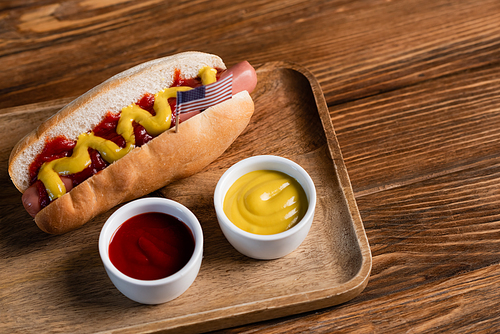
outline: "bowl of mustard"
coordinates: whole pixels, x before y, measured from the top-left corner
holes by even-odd
[[[270,155],[260,155],[251,157],[240,161],[229,168],[218,181],[214,194],[214,205],[219,225],[225,237],[236,250],[249,257],[264,260],[269,260],[282,257],[294,251],[303,241],[306,237],[312,224],[316,205],[316,189],[310,176],[300,165],[286,158]]]

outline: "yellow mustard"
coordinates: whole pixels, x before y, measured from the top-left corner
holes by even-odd
[[[308,206],[308,201],[305,192],[299,183],[295,179],[284,173],[276,171],[266,170],[258,170],[246,174],[239,178],[229,189],[224,199],[223,206],[223,210],[231,222],[241,229],[254,234],[267,235],[283,232],[292,227],[300,221],[306,213]]]
[[[133,125],[134,121],[143,126],[150,135],[156,136],[169,129],[171,124],[172,114],[168,99],[176,97],[178,91],[186,91],[192,89],[191,87],[182,86],[167,88],[155,94],[154,108],[156,115],[154,116],[147,111],[141,108],[136,104],[132,104],[122,109],[119,121],[117,127],[117,133],[123,137],[126,143],[125,147],[121,148],[113,142],[96,136],[92,133],[84,133],[79,136],[75,147],[71,156],[53,160],[42,165],[37,178],[42,181],[46,189],[51,201],[62,196],[66,193],[66,188],[59,176],[71,175],[80,172],[91,164],[91,159],[87,149],[91,148],[97,150],[105,161],[111,163],[123,157],[135,147],[135,139]],[[203,85],[207,85],[216,82],[216,78],[217,70],[207,66],[200,70],[198,75],[201,79]]]

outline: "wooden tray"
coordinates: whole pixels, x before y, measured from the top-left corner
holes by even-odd
[[[98,236],[103,223],[116,208],[90,222],[79,230],[60,236],[50,236],[40,231],[22,207],[19,194],[11,183],[7,173],[7,163],[10,150],[22,136],[69,101],[63,100],[8,109],[0,111],[2,137],[0,149],[1,168],[0,172],[2,191],[0,230],[0,332],[69,332],[76,333],[93,331],[136,332],[151,332],[163,330],[201,332],[234,326],[312,310],[343,303],[357,296],[367,284],[371,268],[371,254],[348,176],[320,86],[308,71],[294,64],[278,62],[265,64],[257,68],[259,85],[253,94],[256,110],[250,125],[225,154],[199,174],[171,185],[151,195],[168,197],[189,207],[201,221],[205,238],[204,258],[199,275],[190,289],[180,297],[166,304],[149,306],[132,302],[115,289],[105,272],[98,253]],[[280,260],[258,261],[239,254],[225,239],[217,224],[213,204],[213,194],[217,181],[227,168],[241,159],[258,154],[271,154],[286,157],[298,163],[309,172],[317,188],[318,200],[313,225],[307,238],[297,250]]]

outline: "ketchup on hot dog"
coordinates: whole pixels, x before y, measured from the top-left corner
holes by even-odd
[[[59,158],[54,155],[66,156],[71,155],[75,143],[71,141],[69,145],[62,149],[55,144],[54,145],[53,140],[48,142],[46,148],[49,153],[46,155],[42,152],[40,156],[36,158],[30,169],[30,176],[33,184],[24,192],[22,201],[25,208],[28,212],[33,217],[44,207],[49,204],[51,200],[41,182],[37,181],[38,171],[42,163],[48,161]],[[251,65],[246,61],[237,64],[221,73],[216,74],[222,79],[233,73],[233,78],[232,91],[233,95],[243,90],[252,92],[256,86],[257,80],[255,71]],[[89,177],[106,167],[108,163],[99,157],[99,153],[95,154],[89,153],[93,163],[80,173],[60,177],[67,191],[82,182]],[[120,147],[125,147],[123,138],[116,133],[116,124],[112,118],[119,117],[119,114],[108,114],[107,118],[100,123],[93,131],[96,136],[98,132],[100,137],[110,140]],[[133,129],[136,140],[135,146],[140,146],[146,143],[153,138],[140,124],[134,124]],[[150,94],[145,94],[137,103],[138,106],[154,115],[154,95]],[[173,86],[185,86],[194,88],[201,85],[201,78],[189,79],[182,79],[177,71],[175,81]],[[194,112],[181,115],[181,121],[184,121],[200,112]],[[174,110],[175,103],[175,99],[169,99],[170,110]],[[100,134],[104,132],[108,134]]]

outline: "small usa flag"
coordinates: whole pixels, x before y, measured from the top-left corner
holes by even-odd
[[[176,112],[176,133],[178,128],[180,114],[182,114],[194,111],[202,111],[210,107],[227,100],[232,97],[232,81],[233,75],[231,74],[222,80],[206,86],[201,86],[188,91],[177,91]]]

